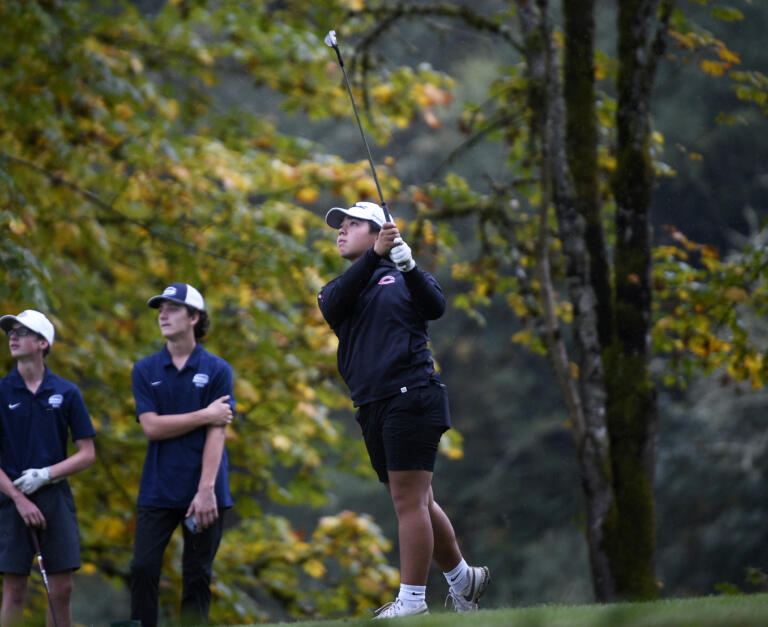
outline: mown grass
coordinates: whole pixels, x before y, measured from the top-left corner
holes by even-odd
[[[664,600],[655,602],[573,606],[541,606],[518,608],[483,610],[470,614],[456,614],[443,610],[435,610],[430,615],[382,621],[383,624],[398,624],[409,627],[757,627],[768,627],[768,594],[743,595]],[[270,623],[269,625],[290,625],[294,627],[353,627],[371,624],[369,619],[343,619],[345,620],[307,621],[288,623]]]

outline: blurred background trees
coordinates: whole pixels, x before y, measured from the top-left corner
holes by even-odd
[[[237,504],[216,563],[214,621],[358,613],[388,598],[396,582],[393,517],[388,496],[371,477],[334,364],[335,342],[314,305],[318,287],[343,269],[322,216],[328,207],[377,198],[334,55],[321,41],[328,29],[336,28],[390,207],[412,242],[420,265],[436,273],[454,306],[432,329],[433,349],[450,390],[456,433],[446,439],[434,486],[471,562],[488,563],[495,575],[487,605],[588,601],[594,597],[584,530],[585,513],[570,423],[535,324],[537,215],[542,196],[525,99],[528,87],[515,3],[493,1],[444,4],[334,1],[256,3],[148,0],[118,3],[8,0],[0,6],[0,203],[3,312],[35,306],[52,313],[59,335],[49,365],[81,386],[98,430],[98,465],[73,480],[83,532],[83,587],[116,584],[104,594],[108,607],[76,607],[76,621],[119,618],[130,554],[136,489],[145,444],[133,412],[129,378],[131,363],[159,347],[155,318],[145,300],[173,279],[199,285],[211,307],[213,324],[207,345],[234,365],[239,414],[228,443]],[[765,569],[766,445],[761,414],[765,366],[763,221],[768,203],[765,134],[766,54],[758,36],[768,8],[750,1],[722,3],[678,2],[652,105],[652,151],[657,179],[652,208],[654,259],[653,382],[660,385],[656,484],[656,571],[662,595],[709,594],[723,581],[744,587],[747,568]],[[614,151],[616,2],[595,2],[599,190],[607,225],[613,215],[609,177],[617,162]],[[172,545],[164,572],[164,612],[173,616],[177,603],[179,547]],[[514,240],[471,218],[477,207],[498,208],[514,225]],[[556,294],[564,294],[562,253],[552,217],[549,255]],[[444,584],[435,572],[428,591],[437,604]],[[550,6],[557,44],[561,42],[559,6]],[[558,299],[560,321],[569,324],[573,309]],[[436,210],[453,210],[454,219],[436,219]]]

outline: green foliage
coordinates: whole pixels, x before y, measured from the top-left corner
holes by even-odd
[[[669,368],[663,375],[665,383],[685,385],[695,372],[722,372],[726,378],[735,381],[748,380],[754,389],[766,385],[766,350],[759,337],[749,333],[744,317],[765,314],[768,258],[763,242],[765,233],[758,233],[751,244],[723,259],[715,247],[693,243],[675,228],[667,227],[673,243],[660,246],[655,250],[654,284],[658,297],[655,303],[656,319],[653,336],[657,353],[667,356]]]
[[[302,206],[315,201],[321,189],[347,203],[374,192],[365,163],[346,163],[303,139],[282,135],[268,120],[219,105],[216,94],[228,80],[244,81],[280,92],[286,111],[302,110],[312,117],[349,114],[349,102],[331,51],[322,44],[322,28],[342,19],[344,2],[295,2],[274,10],[258,2],[166,2],[155,16],[143,16],[130,4],[108,7],[88,2],[9,0],[0,6],[0,207],[2,282],[0,300],[4,313],[37,306],[50,314],[58,330],[49,366],[80,385],[98,431],[96,465],[73,480],[83,536],[83,573],[126,579],[134,530],[134,509],[146,441],[136,421],[130,387],[131,364],[162,345],[147,298],[172,280],[198,285],[209,304],[213,325],[206,347],[228,360],[234,368],[238,415],[227,437],[236,503],[233,529],[226,533],[216,565],[214,621],[239,623],[266,617],[264,606],[284,615],[354,613],[381,602],[396,578],[382,556],[388,544],[371,520],[348,512],[321,522],[308,541],[283,518],[263,516],[268,503],[318,505],[326,500],[329,458],[348,470],[358,466],[365,453],[329,416],[329,410],[348,405],[335,373],[335,339],[316,308],[316,292],[342,265],[321,220]],[[370,93],[391,125],[376,125],[385,135],[440,99],[445,78],[430,70],[403,69],[374,84]],[[173,615],[178,604],[180,544],[176,537],[164,558],[163,614]],[[397,180],[383,176],[386,191],[397,191]]]

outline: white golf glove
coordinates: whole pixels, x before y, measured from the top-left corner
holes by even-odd
[[[24,470],[21,476],[12,483],[26,495],[32,494],[40,488],[52,482],[49,467],[45,468],[37,469],[32,468]]]
[[[410,248],[401,238],[397,238],[394,242],[400,242],[398,246],[393,247],[390,252],[390,258],[395,264],[398,270],[402,272],[407,272],[413,269],[416,265]]]

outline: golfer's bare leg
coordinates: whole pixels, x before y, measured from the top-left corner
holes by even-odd
[[[449,518],[434,499],[432,489],[430,486],[429,495],[429,513],[433,531],[434,543],[434,559],[440,567],[443,572],[448,572],[454,569],[458,565],[462,558],[461,553],[456,540],[455,533]]]
[[[408,585],[425,586],[432,557],[434,544],[433,525],[430,517],[429,504],[431,496],[431,487],[432,473],[428,471],[388,471],[389,487],[398,521],[398,528],[401,576],[401,582]]]
[[[56,616],[58,627],[71,627],[71,599],[73,580],[73,575],[71,571],[57,573],[48,575],[48,578],[52,602]],[[47,612],[47,626],[52,627],[54,625],[50,611]]]
[[[0,624],[4,627],[16,627],[24,624],[23,610],[25,602],[27,587],[27,575],[4,573],[3,578],[2,605],[0,612]]]

